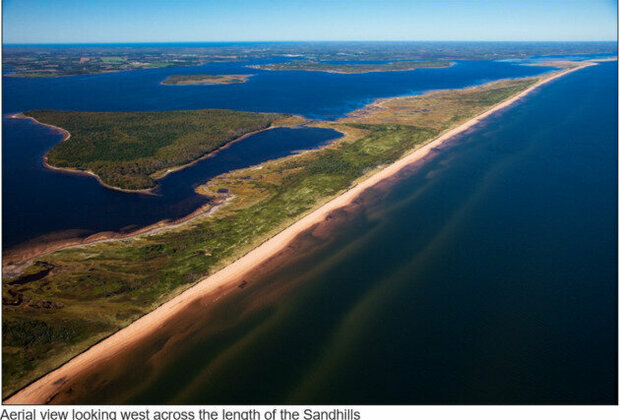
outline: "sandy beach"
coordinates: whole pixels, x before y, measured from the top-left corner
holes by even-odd
[[[110,336],[10,397],[4,402],[10,404],[39,404],[49,402],[64,384],[76,377],[94,363],[111,359],[133,343],[143,339],[159,328],[166,320],[182,311],[191,303],[199,298],[226,289],[288,245],[297,235],[325,220],[330,213],[349,204],[363,191],[396,174],[404,168],[423,159],[435,148],[457,135],[466,131],[488,116],[511,105],[544,84],[561,76],[594,64],[585,62],[583,65],[556,73],[538,82],[529,88],[457,127],[445,132],[438,137],[360,182],[342,194],[305,216],[231,264],[203,280],[126,327]]]

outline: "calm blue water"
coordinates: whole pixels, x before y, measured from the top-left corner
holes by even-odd
[[[617,63],[607,63],[575,72],[544,86],[511,108],[489,118],[395,180],[368,191],[348,209],[335,212],[329,222],[305,233],[271,264],[249,276],[246,288],[235,288],[214,302],[202,298],[160,327],[156,334],[67,384],[53,402],[250,404],[281,403],[430,404],[455,403],[617,404],[617,326]]]
[[[303,115],[311,118],[334,119],[372,102],[375,98],[417,93],[432,89],[457,88],[503,78],[534,75],[549,71],[549,67],[541,68],[487,60],[483,61],[460,61],[453,67],[442,69],[421,69],[405,72],[389,72],[346,75],[319,72],[287,71],[280,72],[256,70],[245,67],[246,63],[211,63],[201,66],[143,70],[85,76],[33,79],[5,77],[3,89],[4,112],[9,113],[34,109],[52,109],[94,111],[145,111],[212,108],[222,108],[248,111],[283,112]],[[171,74],[256,74],[245,84],[207,86],[164,86],[159,83]]]
[[[371,102],[378,97],[420,93],[430,89],[459,88],[502,78],[528,76],[551,71],[549,67],[525,66],[510,62],[488,61],[460,61],[450,68],[350,75],[290,71],[278,72],[249,69],[242,63],[211,63],[203,66],[167,69],[154,69],[85,76],[33,79],[3,77],[3,104],[5,114],[33,109],[53,109],[95,111],[134,111],[215,108],[300,114],[311,118],[334,119]],[[187,215],[204,203],[204,199],[196,195],[192,188],[224,170],[256,164],[263,160],[286,155],[295,150],[320,145],[335,134],[317,129],[271,131],[255,139],[241,142],[225,154],[235,153],[241,160],[232,166],[221,165],[218,160],[207,159],[200,164],[163,179],[159,197],[140,196],[107,190],[91,178],[55,173],[42,167],[42,156],[61,138],[58,134],[24,120],[11,120],[3,118],[4,203],[3,207],[3,246],[8,247],[50,234],[55,238],[112,230],[116,231],[141,227],[163,219],[172,219]],[[210,86],[164,86],[159,83],[171,74],[198,74],[203,73],[251,73],[256,75],[244,84]]]
[[[262,132],[230,145],[213,156],[183,170],[172,173],[162,179],[155,191],[156,195],[128,194],[101,187],[95,178],[88,176],[68,176],[41,166],[41,155],[63,137],[50,129],[29,121],[5,118],[4,142],[12,147],[5,147],[3,155],[4,179],[3,221],[4,245],[11,246],[23,241],[46,233],[64,231],[65,236],[81,236],[99,231],[126,231],[151,224],[161,220],[181,218],[207,202],[206,198],[193,192],[195,188],[217,175],[288,155],[296,151],[316,148],[342,135],[333,130],[306,127],[294,128],[277,128]],[[62,239],[62,234],[58,237],[44,238],[48,240]]]
[[[574,54],[554,55],[536,56],[532,56],[531,59],[538,60],[548,60],[552,59],[557,60],[562,60],[581,61],[595,59],[600,59],[613,58],[618,56],[614,53],[597,53],[595,54]]]

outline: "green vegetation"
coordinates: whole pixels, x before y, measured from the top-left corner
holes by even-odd
[[[71,135],[69,139],[58,144],[50,150],[47,156],[49,164],[56,167],[93,171],[107,185],[130,190],[148,189],[156,185],[157,172],[189,163],[211,152],[242,135],[266,128],[278,120],[282,120],[287,115],[242,112],[226,110],[197,110],[191,111],[117,113],[99,113],[56,111],[30,111],[25,114],[41,122],[66,129]]]
[[[617,54],[617,44],[612,42],[560,43],[467,42],[309,42],[237,44],[210,46],[165,47],[151,46],[31,46],[27,47],[4,45],[2,61],[9,77],[50,77],[92,74],[150,68],[181,66],[194,66],[211,62],[239,62],[253,60],[270,60],[275,57],[298,58],[311,62],[323,62],[332,61],[346,64],[351,61],[379,61],[390,62],[420,60],[489,60],[551,55],[596,54],[602,53]]]
[[[400,61],[378,64],[352,63],[333,63],[309,61],[298,61],[261,65],[252,65],[247,67],[266,70],[286,70],[315,71],[350,74],[353,73],[379,72],[390,71],[405,71],[423,68],[439,68],[451,66],[452,62],[441,60],[421,60],[417,61]]]
[[[397,97],[386,101],[377,101],[363,108],[352,113],[341,122],[355,122],[362,121],[366,123],[383,124],[404,124],[443,130],[449,129],[459,122],[483,112],[494,105],[526,89],[542,78],[536,77],[502,80],[459,90],[441,90],[418,96]]]
[[[172,75],[165,79],[161,84],[168,85],[199,85],[222,84],[234,84],[247,82],[252,75],[246,74],[229,74],[227,75]]]
[[[429,123],[424,119],[406,120],[403,97],[385,101],[382,105],[389,108],[395,100],[400,106],[397,122],[387,123],[367,109],[364,115],[359,114],[338,122],[320,122],[313,125],[337,129],[346,135],[324,148],[264,163],[259,167],[240,170],[218,176],[196,190],[213,198],[216,204],[228,199],[228,203],[211,214],[204,214],[181,226],[155,234],[71,248],[40,257],[39,267],[27,272],[29,276],[48,269],[46,276],[21,283],[3,283],[4,332],[3,361],[4,376],[3,395],[9,394],[93,344],[104,336],[112,333],[244,254],[312,210],[341,193],[372,173],[439,135],[441,131],[456,126],[536,82],[538,77],[493,83],[472,89],[430,93],[417,100],[411,99],[415,111],[422,100]],[[68,113],[78,122],[80,113]],[[418,118],[418,112],[411,112],[412,118]]]
[[[84,48],[42,47],[40,48],[11,48],[5,59],[5,65],[9,65],[11,72],[6,76],[13,77],[32,78],[70,76],[96,74],[140,69],[179,66],[198,65],[204,62],[198,54],[188,54],[179,52],[135,48],[106,48],[102,47]]]
[[[11,73],[6,75],[6,76],[13,77],[34,78],[43,78],[53,76],[52,72],[41,71],[39,72],[15,73]]]
[[[123,58],[122,57],[118,57],[110,56],[108,57],[103,57],[99,60],[104,63],[121,63],[123,62]]]

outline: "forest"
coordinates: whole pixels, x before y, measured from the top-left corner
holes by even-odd
[[[153,188],[156,184],[154,173],[187,164],[246,134],[267,128],[277,120],[289,117],[283,114],[256,113],[225,110],[210,109],[206,110],[155,112],[79,112],[40,110],[30,111],[24,114],[42,123],[66,129],[71,134],[68,139],[59,143],[47,153],[47,163],[58,168],[85,170],[94,173],[107,185],[127,190],[141,190]]]

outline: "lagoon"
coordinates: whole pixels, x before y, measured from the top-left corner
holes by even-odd
[[[309,118],[336,119],[381,97],[417,94],[433,89],[459,88],[508,77],[522,77],[550,72],[553,68],[521,65],[517,62],[487,61],[460,61],[448,68],[347,75],[297,71],[265,71],[246,68],[245,64],[259,64],[265,61],[256,60],[250,63],[214,63],[192,67],[142,70],[94,75],[35,79],[4,77],[3,102],[5,115],[32,109],[54,109],[92,111],[161,111],[177,109],[224,108],[237,110],[299,114]],[[52,172],[42,166],[42,157],[62,137],[55,132],[25,120],[3,118],[4,203],[3,208],[3,245],[8,248],[30,241],[53,241],[73,237],[80,237],[103,231],[131,231],[165,219],[175,219],[188,215],[205,203],[207,199],[196,194],[193,189],[222,171],[253,165],[302,149],[316,147],[336,137],[337,133],[314,128],[272,130],[235,144],[234,153],[253,158],[249,160],[242,159],[231,166],[220,166],[217,156],[162,179],[157,196],[142,196],[105,189],[92,178]],[[244,74],[256,74],[245,84],[202,86],[162,86],[161,81],[172,74]]]

